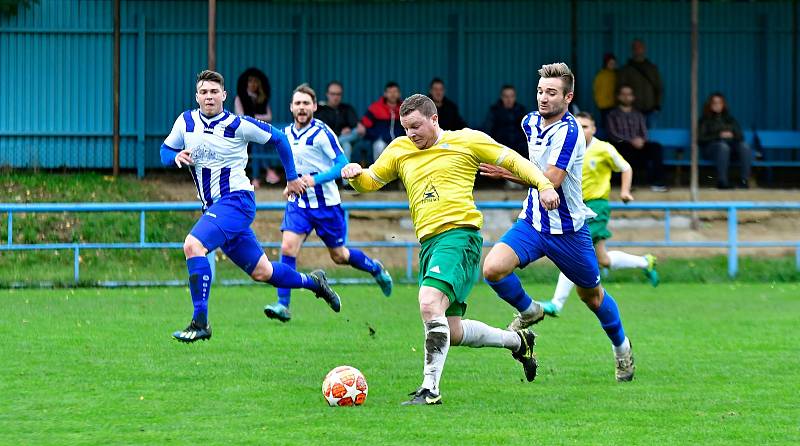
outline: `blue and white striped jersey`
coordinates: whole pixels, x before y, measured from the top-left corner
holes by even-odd
[[[555,189],[560,198],[560,206],[556,209],[547,212],[540,204],[538,190],[534,188],[530,188],[519,217],[529,223],[538,231],[551,234],[564,234],[578,231],[583,225],[586,218],[595,217],[594,213],[583,204],[581,183],[582,167],[586,146],[582,128],[569,111],[558,121],[542,129],[543,119],[535,110],[524,117],[521,126],[527,137],[530,160],[542,171],[546,171],[550,164],[568,172],[561,186]]]
[[[330,170],[335,164],[334,159],[343,152],[337,138],[329,126],[320,120],[312,118],[308,125],[299,129],[295,128],[294,124],[287,126],[284,130],[292,150],[298,175],[313,175]],[[328,181],[307,189],[305,194],[298,198],[290,196],[289,201],[297,200],[298,206],[302,208],[317,208],[341,204],[339,191],[335,181]]]
[[[247,147],[249,142],[266,143],[272,138],[274,129],[268,124],[245,116],[237,116],[225,111],[212,118],[202,116],[199,109],[185,111],[177,118],[170,133],[164,141],[164,145],[175,153],[185,148],[191,151],[191,157],[194,163],[189,169],[204,209],[208,208],[221,197],[235,191],[243,190],[250,191],[254,190],[246,174],[245,169],[248,159]]]

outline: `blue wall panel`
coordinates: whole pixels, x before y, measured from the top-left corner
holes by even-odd
[[[659,66],[665,84],[665,100],[659,122],[660,127],[689,127],[690,6],[688,2],[577,2],[577,60],[572,61],[571,2],[323,2],[319,3],[228,1],[217,3],[217,67],[226,77],[229,99],[225,105],[232,110],[237,76],[250,65],[262,68],[271,79],[274,121],[288,122],[290,92],[299,82],[309,81],[323,100],[325,83],[334,78],[344,82],[346,99],[361,113],[380,95],[386,80],[398,81],[404,94],[425,92],[432,76],[442,77],[471,127],[479,127],[504,82],[516,85],[520,102],[531,108],[535,105],[536,70],[544,63],[563,61],[571,63],[577,73],[576,102],[582,109],[594,110],[591,83],[606,51],[615,52],[620,63],[626,62],[633,37],[647,42],[649,58]],[[111,0],[43,0],[13,17],[0,19],[0,81],[7,89],[0,96],[0,164],[15,166],[111,168],[112,116],[113,4]],[[180,111],[194,107],[193,76],[207,65],[207,1],[122,1],[120,127],[122,168],[136,167],[136,134],[144,130],[147,167],[159,167],[158,147]],[[791,108],[797,101],[797,89],[792,78],[792,2],[700,2],[700,101],[717,89],[728,95],[730,108],[746,128],[793,128]],[[141,18],[145,18],[145,47],[140,49],[137,31]],[[139,78],[138,52],[143,52],[144,78]],[[144,124],[136,121],[140,107],[145,109]]]

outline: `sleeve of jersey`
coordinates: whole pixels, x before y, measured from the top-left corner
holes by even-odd
[[[160,155],[161,161],[164,166],[176,166],[175,161],[176,155],[184,148],[182,116],[177,118],[171,131],[162,144],[160,148]]]
[[[272,136],[269,141],[276,149],[281,160],[286,176],[288,182],[298,178],[298,174],[297,174],[291,147],[285,134],[279,130],[272,128]]]
[[[334,160],[335,164],[328,170],[324,172],[316,174],[313,177],[316,184],[320,184],[341,178],[341,171],[345,166],[349,162],[343,153],[339,152]]]
[[[381,154],[374,164],[364,171],[357,177],[348,180],[352,187],[359,192],[369,192],[378,190],[390,182],[397,178],[397,170],[394,156],[392,154],[391,143]]]
[[[606,146],[611,163],[614,171],[617,172],[625,172],[631,169],[631,166],[611,144],[607,144]]]
[[[578,138],[582,138],[577,126],[569,123],[556,131],[550,142],[551,152],[547,163],[566,171],[572,163],[574,151],[578,143]]]
[[[539,190],[552,189],[555,187],[534,164],[513,150],[498,143],[490,137],[482,132],[474,131],[474,137],[472,138],[471,145],[475,154],[481,162],[492,164],[502,167],[508,170],[528,184],[535,186]]]

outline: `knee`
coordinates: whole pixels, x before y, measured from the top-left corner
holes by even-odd
[[[439,315],[438,306],[430,302],[424,301],[420,301],[420,314],[423,320],[427,321],[433,319]]]
[[[296,243],[289,241],[282,241],[281,246],[281,253],[285,255],[290,255],[288,256],[296,257],[299,251],[299,247]]]
[[[186,259],[194,257],[202,256],[206,255],[207,251],[200,241],[194,237],[190,235],[188,235],[185,240],[183,245],[183,249]]]
[[[330,256],[333,262],[339,265],[343,265],[348,264],[349,259],[347,257],[343,252],[337,252],[339,251],[335,252],[331,252]]]
[[[270,271],[268,271],[268,268],[264,265],[259,264],[250,274],[251,278],[255,281],[262,282],[267,282],[271,277]]]
[[[483,274],[486,280],[493,282],[499,281],[509,275],[510,271],[500,262],[494,261],[488,257],[484,263],[483,270]]]
[[[603,267],[604,268],[609,268],[611,263],[610,258],[606,255],[598,255],[597,258],[599,266]]]
[[[599,286],[590,289],[577,287],[577,292],[580,298],[589,309],[595,310],[601,306],[602,300],[604,292],[601,286],[597,285]]]

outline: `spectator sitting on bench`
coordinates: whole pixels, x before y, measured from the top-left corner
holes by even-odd
[[[357,126],[357,131],[370,145],[372,150],[370,163],[377,159],[389,143],[397,137],[406,135],[400,121],[399,109],[403,101],[399,85],[393,81],[389,81],[384,88],[383,96],[371,104]]]
[[[635,97],[631,86],[623,85],[619,87],[617,96],[618,106],[609,112],[607,118],[607,132],[608,138],[626,160],[630,162],[635,170],[647,170],[647,179],[651,186],[651,190],[655,192],[667,192],[663,177],[663,147],[658,143],[648,140],[648,134],[644,115],[633,107]]]
[[[740,179],[737,185],[742,188],[748,188],[748,180],[751,173],[752,153],[750,147],[744,142],[743,133],[740,126],[736,120],[728,111],[727,103],[724,96],[717,92],[710,95],[704,105],[703,110],[703,115],[699,121],[698,128],[698,143],[705,158],[714,162],[717,170],[717,189],[729,189],[733,187],[729,181],[728,172],[730,163],[733,158],[738,157],[740,165]]]
[[[355,130],[358,122],[358,117],[353,106],[347,103],[342,102],[343,96],[343,86],[341,82],[333,80],[327,86],[326,92],[327,102],[321,103],[315,115],[316,118],[322,121],[326,124],[334,131],[346,157],[352,160],[352,144],[360,138]]]
[[[248,68],[239,77],[237,81],[237,93],[234,103],[234,110],[237,115],[249,116],[269,123],[272,119],[271,109],[269,104],[271,92],[269,81],[265,73],[256,68]],[[268,183],[275,184],[279,182],[280,178],[273,166],[269,165],[264,158],[255,157],[251,159],[253,176],[250,183],[256,188],[260,188],[260,172],[262,167],[266,167],[267,173],[265,178]],[[262,155],[266,154],[267,149],[265,144],[249,143],[249,152],[253,155]]]

